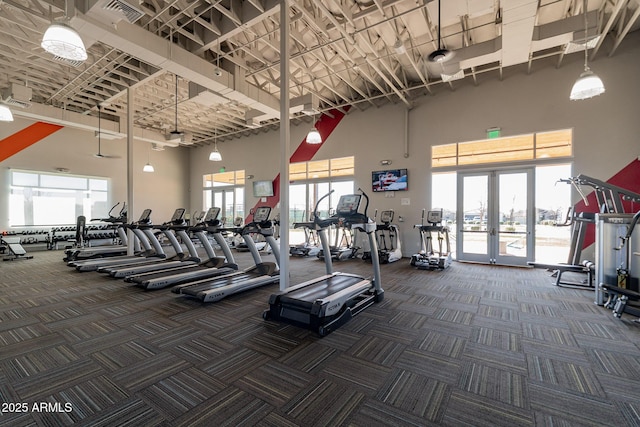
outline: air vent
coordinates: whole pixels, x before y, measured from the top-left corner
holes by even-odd
[[[456,80],[462,79],[466,76],[465,75],[463,70],[459,70],[459,71],[453,74],[448,74],[442,73],[441,76],[443,82],[448,82]]]
[[[4,104],[18,107],[23,108],[27,108],[31,107],[32,89],[27,87],[16,84],[11,84],[11,86],[2,90],[1,97]]]
[[[54,56],[53,59],[54,60],[76,68],[78,68],[85,61],[81,61],[71,60],[58,56]]]
[[[584,52],[585,46],[585,40],[584,39],[580,40],[575,40],[567,44],[564,51],[564,54],[568,54],[578,52]],[[600,39],[600,35],[587,39],[586,44],[587,49],[591,49],[595,48]]]
[[[129,22],[133,24],[143,16],[144,16],[144,12],[132,5],[122,0],[109,0],[103,7],[106,11],[121,13],[127,20]]]

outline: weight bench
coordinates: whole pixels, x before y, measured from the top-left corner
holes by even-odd
[[[562,264],[545,264],[532,262],[528,262],[528,265],[538,268],[543,268],[553,272],[552,277],[556,278],[555,286],[561,286],[566,285],[571,286],[575,286],[593,288],[594,284],[595,264],[585,260],[580,265]],[[564,272],[583,273],[587,275],[587,280],[583,282],[562,281],[562,275]]]
[[[9,261],[21,259],[30,259],[34,257],[28,256],[26,251],[20,243],[20,237],[1,236],[1,244],[8,248],[9,254],[3,257],[3,261]]]

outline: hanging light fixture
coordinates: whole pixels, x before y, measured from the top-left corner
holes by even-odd
[[[11,111],[8,107],[4,105],[0,105],[0,121],[8,122],[12,122],[14,119]]]
[[[318,130],[316,129],[315,124],[315,114],[313,120],[314,124],[312,128],[308,133],[306,138],[306,142],[309,144],[321,144],[322,142],[322,138]]]
[[[570,100],[583,100],[597,96],[605,92],[604,84],[600,78],[589,69],[588,64],[588,47],[587,38],[588,34],[587,9],[587,0],[583,0],[584,23],[585,27],[584,32],[585,33],[584,48],[585,59],[584,66],[584,71],[576,81],[571,89]]]
[[[146,172],[151,173],[155,171],[153,165],[150,164],[150,146],[149,144],[148,151],[148,160],[146,164],[145,164],[143,168],[143,172]]]
[[[87,58],[87,53],[83,42],[78,33],[73,28],[68,25],[69,15],[69,4],[65,1],[65,16],[63,21],[53,22],[44,33],[41,43],[41,47],[50,54],[72,61],[85,61]]]
[[[209,155],[209,160],[212,161],[222,161],[222,157],[220,152],[218,151],[216,138],[217,134],[217,130],[214,130],[214,149]]]

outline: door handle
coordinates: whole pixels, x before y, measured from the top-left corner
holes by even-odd
[[[489,235],[493,236],[496,235],[496,231],[495,228],[492,227],[489,233]]]

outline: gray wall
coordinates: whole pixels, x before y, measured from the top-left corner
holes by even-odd
[[[434,145],[485,138],[487,128],[501,126],[503,136],[570,128],[574,128],[574,174],[581,173],[606,180],[640,155],[640,122],[636,107],[640,96],[640,33],[628,37],[612,58],[607,58],[605,45],[590,66],[605,82],[606,94],[586,101],[569,101],[571,86],[583,70],[582,56],[576,54],[566,58],[561,68],[533,63],[533,74],[528,74],[525,66],[507,70],[500,82],[496,72],[491,75],[479,75],[477,85],[469,78],[452,84],[453,90],[446,84],[434,89],[434,94],[420,97],[409,113],[409,157],[403,157],[404,117],[406,110],[405,105],[389,105],[379,108],[370,107],[363,111],[354,107],[338,126],[316,155],[316,159],[356,155],[356,188],[370,189],[371,171],[381,169],[380,160],[391,159],[393,168],[409,169],[410,191],[396,193],[392,199],[380,194],[371,194],[372,206],[379,210],[392,209],[406,220],[401,226],[405,256],[415,252],[419,244],[418,236],[412,226],[420,221],[421,209],[430,207],[430,147]],[[279,172],[279,132],[270,132],[218,144],[227,170],[244,169],[256,179],[273,179]],[[191,207],[201,207],[201,175],[216,171],[221,166],[207,161],[210,146],[191,150]],[[291,129],[291,152],[295,150],[308,131],[308,126],[296,126]],[[248,206],[256,204],[247,182]],[[410,205],[401,205],[401,198],[409,198]]]
[[[126,140],[101,140],[101,153],[120,157],[109,159],[100,159],[93,156],[97,151],[97,140],[92,132],[65,127],[0,163],[0,229],[6,229],[10,226],[8,210],[10,168],[54,173],[55,168],[68,168],[70,174],[109,178],[111,189],[111,204],[127,200],[127,187]],[[154,223],[166,222],[177,207],[189,207],[188,187],[189,159],[187,148],[173,148],[160,152],[151,151],[148,155],[148,143],[141,141],[134,141],[133,189],[135,202],[133,210],[129,210],[130,218],[137,218],[143,209],[151,207]],[[31,121],[17,118],[14,122],[0,124],[0,140],[5,138],[33,124]],[[149,155],[156,173],[143,173],[142,169]]]

